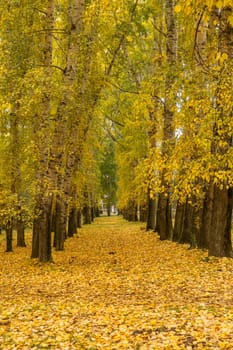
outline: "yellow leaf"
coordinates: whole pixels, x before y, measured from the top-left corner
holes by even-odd
[[[181,12],[182,8],[182,6],[180,5],[176,5],[174,8],[175,13],[177,13]]]
[[[216,7],[218,8],[222,8],[223,4],[223,1],[222,0],[218,0],[217,2],[216,0]]]
[[[228,54],[227,53],[223,53],[221,56],[221,58],[222,62],[223,62],[228,59]]]

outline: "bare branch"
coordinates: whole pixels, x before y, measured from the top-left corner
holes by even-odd
[[[198,55],[201,59],[200,51],[199,53],[197,42],[197,39],[199,28],[201,24],[202,19],[204,15],[205,11],[207,7],[208,6],[204,6],[199,18],[197,24],[195,32],[194,45],[193,51],[194,53],[197,49]]]
[[[126,93],[135,94],[139,94],[139,92],[137,91],[133,91],[127,90],[110,81],[107,82],[122,92]]]
[[[121,36],[118,44],[113,53],[113,55],[109,65],[107,69],[106,70],[106,75],[109,76],[111,72],[117,56],[120,50],[125,39],[125,37],[127,33],[124,32]],[[132,10],[129,22],[131,22],[135,14],[138,3],[139,0],[136,0],[132,8]]]
[[[65,69],[61,68],[60,66],[54,65],[50,65],[49,67],[58,69],[59,70],[63,72],[64,73],[65,73]],[[35,65],[38,67],[47,67],[49,66],[43,65]]]
[[[167,36],[167,34],[165,33],[155,25],[154,21],[152,21],[153,28],[161,34],[166,38]]]
[[[119,122],[120,121],[117,121],[111,117],[107,116],[105,118],[113,122],[113,123],[122,127],[124,127],[124,124]]]
[[[40,13],[45,14],[43,15],[47,16],[47,13],[44,11],[35,7],[33,9],[39,12]]]

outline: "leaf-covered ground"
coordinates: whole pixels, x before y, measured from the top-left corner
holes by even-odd
[[[41,265],[30,259],[30,248],[15,248],[13,253],[4,253],[3,241],[0,251],[0,349],[22,349],[26,350],[45,349],[69,350],[76,349],[106,349],[110,350],[127,349],[233,349],[233,261],[229,259],[207,259],[206,253],[199,250],[188,250],[187,245],[180,245],[170,242],[160,242],[156,234],[144,232],[142,224],[129,224],[119,217],[97,218],[94,224],[83,227],[75,237],[66,241],[66,252],[54,252],[54,264]]]

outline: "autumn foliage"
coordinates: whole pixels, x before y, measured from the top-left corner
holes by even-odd
[[[92,224],[80,229],[79,233],[65,243],[66,252],[54,252],[54,264],[42,264],[28,258],[30,248],[15,248],[14,253],[5,254],[2,241],[0,257],[1,296],[0,303],[0,348],[5,350],[22,349],[26,350],[49,349],[53,350],[110,349],[172,350],[211,349],[231,349],[233,345],[232,303],[233,269],[232,260],[228,259],[208,258],[205,251],[188,249],[188,245],[182,245],[167,241],[161,241],[157,234],[145,231],[145,224],[129,223],[117,216],[109,218],[99,218]]]

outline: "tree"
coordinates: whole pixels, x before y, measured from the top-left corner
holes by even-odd
[[[23,97],[22,88],[24,79],[29,69],[28,64],[32,56],[32,47],[29,36],[24,31],[25,25],[31,26],[31,22],[28,21],[29,7],[27,3],[23,2],[20,4],[5,4],[1,6],[1,68],[2,72],[1,77],[1,91],[0,96],[2,108],[1,111],[1,142],[4,152],[4,156],[2,159],[2,165],[1,184],[3,193],[2,197],[6,196],[2,204],[2,225],[6,227],[7,239],[7,251],[12,251],[12,231],[15,226],[17,230],[17,246],[25,246],[24,229],[25,222],[28,222],[31,212],[29,202],[27,196],[27,188],[26,181],[22,181],[26,177],[25,166],[27,162],[24,158],[26,151],[28,139],[28,133],[25,107],[22,101]]]
[[[210,255],[231,256],[232,182],[232,79],[230,73],[232,66],[232,1],[219,1],[214,5],[209,1],[187,1],[159,0],[146,2],[129,0],[123,2],[104,0],[97,1],[68,0],[38,0],[34,3],[23,1],[2,3],[0,38],[1,57],[0,98],[1,104],[0,149],[4,156],[0,160],[0,217],[7,230],[7,250],[12,250],[12,228],[18,226],[18,245],[25,245],[23,225],[33,220],[33,238],[32,257],[44,262],[52,261],[51,236],[54,231],[54,248],[63,251],[65,239],[77,231],[77,217],[82,211],[84,224],[92,222],[101,191],[106,195],[109,214],[111,204],[116,202],[116,186],[118,206],[129,220],[147,220],[147,229],[156,229],[161,239],[170,239],[208,249]],[[175,214],[174,232],[172,222],[172,210]]]
[[[163,136],[161,148],[162,155],[164,164],[161,175],[161,182],[162,190],[159,194],[156,224],[156,230],[159,234],[161,240],[167,239],[172,237],[172,228],[171,205],[171,198],[170,181],[166,179],[166,163],[172,152],[172,148],[174,147],[174,136],[173,111],[175,102],[172,96],[174,81],[175,83],[176,71],[177,43],[177,37],[175,20],[174,5],[173,0],[167,0],[165,7],[166,25],[167,29],[166,34],[166,60],[167,70],[165,74],[165,89],[163,123]]]
[[[44,89],[42,91],[41,101],[42,105],[38,122],[37,140],[36,144],[37,148],[38,166],[36,174],[37,184],[37,190],[35,210],[35,214],[36,216],[33,223],[33,233],[32,256],[34,258],[38,258],[42,262],[47,262],[52,260],[51,243],[51,217],[52,199],[50,178],[48,176],[49,169],[48,168],[49,161],[50,143],[48,136],[50,132],[51,95],[51,72],[53,49],[53,43],[52,32],[54,24],[54,0],[48,0],[43,22],[44,29],[43,54],[41,63],[44,67],[43,76]]]
[[[212,205],[211,212],[211,227],[209,233],[209,255],[220,256],[232,256],[231,230],[233,202],[233,193],[231,180],[229,176],[232,170],[231,166],[228,162],[228,158],[232,150],[232,113],[233,109],[232,98],[232,78],[229,73],[232,69],[233,49],[232,51],[233,26],[230,19],[233,13],[233,6],[225,6],[220,9],[214,8],[212,9],[215,13],[219,23],[218,44],[219,62],[217,75],[218,79],[215,96],[215,106],[216,112],[213,130],[213,138],[211,148],[211,156],[216,159],[216,168],[213,176],[210,181],[210,186]]]
[[[178,196],[182,203],[177,208],[177,214],[183,227],[184,223],[191,211],[194,215],[191,220],[193,228],[187,231],[194,234],[197,246],[208,248],[210,255],[225,256],[231,255],[230,224],[232,214],[231,183],[229,175],[231,168],[228,159],[232,149],[231,140],[231,103],[227,102],[232,98],[225,92],[229,90],[229,77],[226,73],[231,53],[229,42],[232,30],[230,20],[231,7],[222,7],[220,3],[218,8],[203,4],[198,16],[193,17],[196,22],[194,37],[194,50],[196,61],[195,65],[191,66],[191,77],[189,86],[185,84],[184,95],[179,113],[180,117],[183,109],[185,126],[182,127],[182,134],[176,146],[175,157],[182,160],[176,171],[177,175],[175,191],[185,193],[186,191],[191,206],[187,214],[184,210],[184,195]],[[196,14],[195,7],[192,13]]]
[[[111,215],[111,208],[113,205],[116,206],[116,193],[117,187],[116,174],[117,168],[116,170],[115,153],[115,146],[113,141],[114,140],[108,139],[108,141],[104,147],[103,158],[100,164],[101,187],[103,195],[103,200],[106,204],[108,217],[109,216]]]

